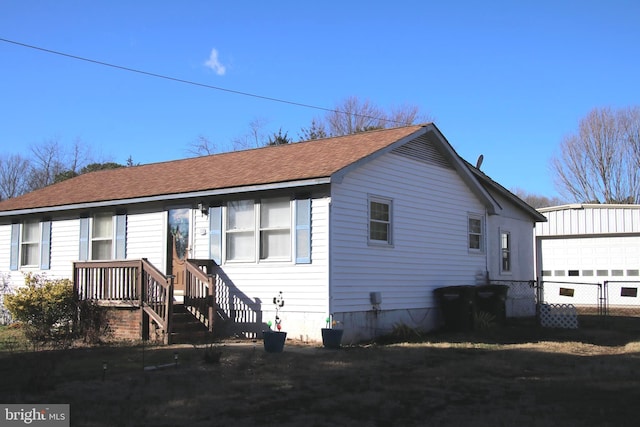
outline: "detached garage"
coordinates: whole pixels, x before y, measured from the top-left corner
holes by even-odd
[[[612,308],[618,306],[640,306],[640,205],[616,205],[573,204],[539,209],[548,221],[536,223],[536,236],[537,272],[544,285],[544,303],[568,303],[580,306],[587,306],[605,304]]]

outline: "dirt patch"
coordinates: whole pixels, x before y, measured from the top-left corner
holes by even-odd
[[[134,347],[75,349],[56,352],[6,353],[2,354],[0,401],[8,403],[50,402],[71,404],[72,425],[93,426],[204,426],[221,425],[336,426],[441,425],[445,426],[580,425],[618,426],[637,425],[635,404],[640,397],[640,336],[634,327],[624,330],[597,324],[574,331],[540,329],[530,322],[510,322],[507,326],[489,331],[460,334],[430,334],[401,343],[391,338],[381,342],[348,346],[338,350],[326,350],[317,345],[288,342],[283,354],[264,353],[261,342],[243,341],[223,341],[208,347],[181,346],[148,348]],[[205,358],[207,351],[216,353],[220,357]],[[144,366],[159,366],[157,370],[143,370]],[[103,362],[107,362],[107,372],[103,372]],[[177,353],[179,366],[173,365]]]

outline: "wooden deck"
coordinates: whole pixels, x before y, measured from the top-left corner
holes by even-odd
[[[138,260],[106,261],[92,261],[74,262],[73,267],[73,279],[75,296],[80,300],[93,300],[103,305],[112,306],[126,306],[139,309],[141,318],[141,339],[149,340],[149,328],[144,326],[153,323],[159,328],[165,344],[171,344],[174,295],[173,276],[166,276],[146,259]],[[184,297],[184,307],[212,333],[214,327],[216,274],[218,267],[213,260],[188,260],[184,263],[185,267],[186,287]]]

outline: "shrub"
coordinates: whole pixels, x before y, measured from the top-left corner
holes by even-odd
[[[101,306],[94,300],[84,300],[77,302],[78,315],[77,332],[83,339],[85,343],[95,344],[100,342],[102,338],[109,335],[110,331],[108,323],[108,313],[106,308]]]
[[[11,316],[9,312],[6,308],[4,301],[6,296],[12,293],[11,287],[9,281],[8,275],[0,272],[0,325],[9,325],[12,321]]]
[[[28,273],[25,276],[25,287],[18,288],[14,295],[6,295],[4,303],[14,319],[22,322],[25,326],[25,334],[28,339],[34,342],[43,342],[52,341],[57,342],[70,336],[71,327],[76,314],[76,309],[74,301],[73,287],[69,279],[48,279],[44,276]]]

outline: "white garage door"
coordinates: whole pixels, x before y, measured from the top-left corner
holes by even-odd
[[[596,304],[599,297],[596,285],[565,286],[555,282],[608,283],[608,301],[610,305],[640,305],[640,236],[625,236],[623,237],[598,237],[545,239],[541,239],[541,262],[542,278],[545,282],[545,299],[551,303]]]

